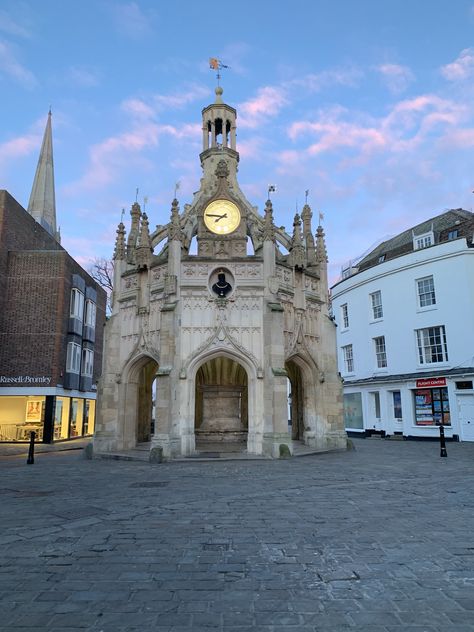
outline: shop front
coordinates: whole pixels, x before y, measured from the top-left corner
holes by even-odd
[[[76,397],[60,395],[15,395],[0,395],[0,442],[21,442],[30,440],[31,432],[35,432],[36,441],[50,443],[54,441],[72,439],[92,435],[94,431],[95,415],[95,397]]]

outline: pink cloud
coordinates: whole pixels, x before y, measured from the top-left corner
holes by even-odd
[[[6,142],[0,145],[0,164],[9,162],[12,160],[29,155],[35,151],[39,151],[41,141],[41,137],[36,135],[24,135],[26,136],[19,137]]]
[[[153,118],[155,113],[153,109],[147,104],[143,101],[139,99],[128,99],[121,104],[122,109],[126,112],[138,118]]]
[[[468,79],[474,75],[474,49],[473,47],[462,50],[457,59],[451,63],[441,67],[440,71],[443,76],[450,81],[462,81]]]
[[[376,69],[382,77],[385,84],[393,94],[398,94],[406,90],[408,86],[415,78],[413,73],[408,67],[396,64],[387,64],[378,65]]]
[[[266,118],[276,116],[279,112],[288,102],[286,92],[283,88],[268,86],[260,89],[255,98],[243,103],[238,107],[239,117],[239,127],[255,128]]]
[[[191,86],[174,94],[166,95],[155,95],[152,100],[157,107],[174,108],[181,108],[197,100],[209,97],[209,88],[198,84],[192,84]]]

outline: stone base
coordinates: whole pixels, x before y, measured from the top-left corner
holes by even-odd
[[[247,432],[243,431],[213,431],[199,430],[195,430],[196,440],[202,442],[209,442],[232,443],[245,443],[247,440]]]
[[[263,436],[262,450],[264,455],[274,458],[280,458],[283,456],[291,456],[293,452],[292,445],[292,441],[288,433],[265,433]],[[281,446],[287,446],[283,449],[283,454]]]

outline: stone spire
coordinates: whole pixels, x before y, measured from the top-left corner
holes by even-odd
[[[263,237],[264,241],[270,241],[275,242],[275,229],[273,217],[273,210],[272,203],[270,199],[268,199],[265,204],[264,227]]]
[[[316,257],[315,252],[315,243],[314,238],[312,234],[312,229],[311,225],[312,213],[310,206],[307,204],[305,204],[302,212],[301,217],[303,221],[303,235],[304,243],[306,250],[306,260],[308,266],[314,265]]]
[[[303,268],[305,264],[305,250],[302,242],[301,229],[301,223],[300,216],[296,212],[293,225],[293,233],[290,251],[290,259],[291,265],[297,268]]]
[[[53,150],[52,141],[51,110],[49,110],[48,117],[41,149],[32,189],[28,205],[28,211],[34,218],[39,223],[59,242],[60,238],[56,225],[56,212],[54,178]]]
[[[125,260],[126,249],[125,244],[125,227],[123,223],[124,222],[120,222],[116,232],[117,234],[115,246],[113,258],[115,260]]]
[[[140,220],[141,216],[141,209],[139,204],[136,201],[132,206],[130,213],[131,217],[131,225],[129,234],[127,242],[127,261],[132,264],[135,263],[135,250],[137,245],[139,233]]]
[[[141,223],[140,234],[137,247],[136,248],[136,262],[139,268],[143,268],[147,267],[151,261],[152,247],[147,215],[144,211],[141,218]]]
[[[327,264],[328,260],[325,239],[324,230],[320,224],[317,229],[316,236],[316,259],[317,263],[322,263]]]
[[[181,230],[179,214],[179,201],[175,198],[172,203],[170,222],[168,226],[168,239],[171,241],[176,240],[181,241],[183,236]]]

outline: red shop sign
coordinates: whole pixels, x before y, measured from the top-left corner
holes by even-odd
[[[444,378],[431,378],[416,380],[416,387],[418,388],[435,387],[441,387],[446,386],[446,378],[442,377]]]

